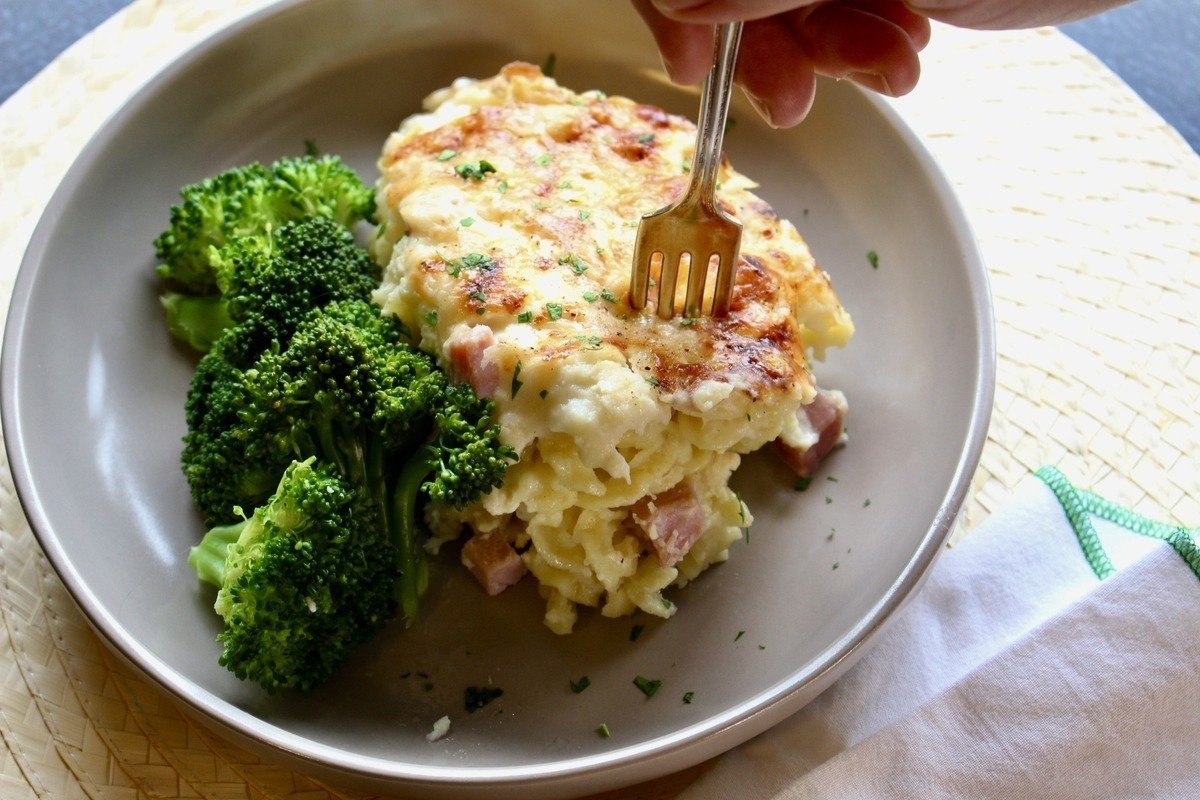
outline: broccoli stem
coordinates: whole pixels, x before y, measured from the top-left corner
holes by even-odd
[[[165,292],[160,299],[166,315],[167,326],[170,334],[200,352],[208,352],[222,333],[234,324],[229,315],[225,302],[220,295],[190,295],[177,292]]]
[[[398,569],[400,576],[397,586],[397,599],[404,614],[406,626],[411,626],[416,617],[418,602],[426,583],[425,565],[418,541],[416,511],[419,492],[428,475],[434,471],[438,462],[436,449],[429,445],[422,445],[408,460],[399,473],[391,497],[391,512],[388,517],[389,529],[397,549]]]
[[[198,545],[191,548],[188,558],[188,563],[196,572],[200,580],[221,588],[224,583],[226,559],[228,548],[238,541],[242,532],[249,520],[245,518],[235,523],[214,527],[207,532]]]

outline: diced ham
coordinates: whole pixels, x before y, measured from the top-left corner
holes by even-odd
[[[469,383],[481,398],[491,397],[499,385],[499,368],[488,351],[496,343],[492,329],[485,325],[472,325],[456,328],[446,342],[447,352],[453,377],[456,381]]]
[[[790,468],[800,477],[811,477],[820,463],[839,443],[843,429],[844,416],[842,407],[834,401],[829,393],[823,390],[819,390],[812,403],[802,407],[798,413],[806,416],[807,423],[819,438],[811,447],[804,449],[791,446],[778,439],[774,443],[778,452]]]
[[[632,516],[636,524],[641,528],[662,565],[668,567],[672,566],[682,559],[705,531],[705,516],[699,499],[691,483],[685,480],[667,491],[641,499],[632,507]]]
[[[476,578],[487,594],[495,596],[522,578],[528,570],[525,563],[510,545],[501,536],[476,534],[462,546],[461,561]]]

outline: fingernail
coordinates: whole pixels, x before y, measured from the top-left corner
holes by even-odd
[[[892,97],[896,97],[897,95],[888,81],[886,75],[881,73],[877,76],[883,88],[885,94]]]
[[[771,107],[770,103],[764,99],[757,97],[753,95],[747,94],[747,97],[750,103],[761,117],[772,127],[779,127],[773,122]]]

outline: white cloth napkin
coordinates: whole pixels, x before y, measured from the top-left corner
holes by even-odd
[[[869,653],[832,687],[793,718],[722,757],[679,800],[830,798],[930,798],[1096,800],[1103,798],[1200,798],[1200,577],[1200,558],[1190,532],[1153,524],[1086,493],[1077,493],[1055,470],[1041,471],[1066,500],[1032,476],[1006,506],[937,561],[923,590],[905,606]],[[1144,530],[1142,536],[1099,518],[1093,511]],[[1101,581],[1080,546],[1083,539],[1101,573],[1113,572]],[[1071,512],[1081,532],[1078,536],[1064,508]]]

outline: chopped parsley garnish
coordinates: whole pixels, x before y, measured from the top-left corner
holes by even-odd
[[[685,317],[680,319],[680,323],[679,323],[681,327],[690,327],[696,324],[697,318]]]
[[[637,142],[641,144],[649,144],[655,141],[655,135],[652,133],[647,133],[637,136]]]
[[[839,567],[839,562],[834,562],[832,566],[832,570],[837,570]]]
[[[487,705],[504,694],[503,690],[497,687],[476,687],[470,686],[465,689],[464,696],[464,704],[465,708],[468,713],[473,713]]]
[[[523,366],[519,360],[514,368],[511,385],[511,397],[515,398],[518,392],[523,385],[523,382],[519,380],[519,375]]]
[[[593,335],[580,335],[575,337],[576,339],[585,344],[589,345],[589,349],[599,349],[602,343],[601,337]]]
[[[616,304],[618,301],[618,299],[609,289],[605,288],[600,291],[600,297],[607,302]]]
[[[808,489],[812,481],[812,477],[801,477],[796,479],[793,487],[795,491],[804,491]]]
[[[553,77],[556,69],[556,54],[552,51],[547,57],[541,67],[542,74],[547,77]]]
[[[727,117],[725,122],[724,131],[727,133],[734,127],[736,126],[736,119],[732,117]]]
[[[609,728],[606,723],[601,723],[597,729],[597,733],[603,738],[611,738],[611,733]]]
[[[591,211],[581,210],[579,212],[579,220],[587,220],[591,215]]]
[[[487,173],[496,173],[496,168],[489,162],[482,159],[476,162],[469,162],[455,166],[455,171],[463,180],[470,180],[483,181]]]
[[[694,691],[688,691],[683,694],[682,699],[683,704],[691,704],[693,700],[694,696]]]
[[[836,530],[834,527],[826,537],[826,541],[832,541],[835,536]]]
[[[633,680],[634,685],[648,698],[653,697],[657,691],[662,687],[662,680],[658,679],[648,679],[638,674]]]
[[[563,312],[563,308],[561,304],[557,303],[546,303],[545,306],[549,319],[553,321],[561,319]]]
[[[520,323],[531,323],[533,319],[533,312],[529,311],[522,311],[517,316],[517,321]]]
[[[765,645],[759,643],[758,648],[761,652],[762,651],[766,649]]]
[[[869,263],[873,269],[877,269],[879,264],[879,259],[878,255],[876,251],[872,249],[867,252],[867,259]]]
[[[866,498],[863,503],[863,507],[865,508],[871,505],[871,501],[870,498]]]
[[[444,149],[436,156],[436,160],[441,161],[446,161],[454,157],[457,153],[457,151],[453,149]]]
[[[539,397],[544,400],[548,395],[548,390],[546,389],[542,389],[539,393]]]
[[[632,627],[630,632],[629,639],[632,642],[636,642],[642,633],[644,629],[644,625],[639,624]]]
[[[424,319],[427,324],[431,326],[436,326],[438,319],[438,315],[437,311],[429,311],[424,315]]]
[[[461,257],[447,261],[448,273],[453,277],[457,277],[463,268],[476,268],[486,270],[496,269],[497,265],[491,258],[484,254],[480,253],[470,253]]]
[[[487,296],[485,292],[481,289],[477,289],[469,294],[469,297],[481,303],[487,303]]]
[[[536,163],[542,166],[547,166],[551,160],[551,156],[548,154],[543,154],[535,159]]]
[[[660,386],[660,382],[655,376],[650,376],[645,378],[645,379],[651,386],[656,387]]]
[[[569,254],[557,260],[559,265],[569,265],[576,275],[582,275],[588,268],[587,264],[574,253]]]
[[[737,641],[744,636],[745,632],[745,630],[739,630],[735,637],[734,641],[736,642]]]
[[[826,480],[832,482],[838,482],[838,478],[836,476],[830,475],[826,477]]]
[[[595,301],[599,299],[599,295],[594,292],[590,291],[585,291],[582,296],[585,300],[590,303]]]
[[[475,219],[471,217],[465,217],[460,220],[460,225],[464,227],[469,227],[473,225],[475,221]]]
[[[832,503],[832,499],[829,495],[825,497],[825,502],[827,505]]]
[[[508,184],[507,180],[501,180],[497,185],[497,190],[501,193],[505,193],[508,188]]]
[[[569,682],[570,688],[572,692],[578,694],[582,692],[590,686],[590,679],[587,675],[581,677],[578,681],[570,680]]]

